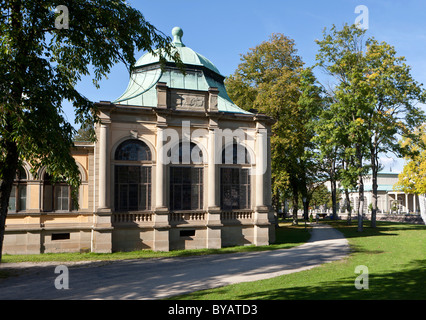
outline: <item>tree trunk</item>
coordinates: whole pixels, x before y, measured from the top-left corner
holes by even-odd
[[[361,174],[359,177],[359,190],[358,209],[358,232],[362,232],[363,230],[363,221],[364,193],[364,187],[363,178]]]
[[[0,264],[2,256],[4,236],[5,230],[6,219],[8,211],[10,193],[12,188],[18,165],[18,153],[16,144],[13,142],[3,142],[5,155],[4,161],[0,165],[0,177],[2,177],[0,184]]]
[[[293,195],[292,199],[293,203],[293,219],[292,224],[294,225],[298,225],[297,210],[298,212],[298,193],[297,191],[293,191]]]
[[[335,174],[335,160],[332,160],[332,164],[331,168],[330,177],[331,193],[332,199],[332,219],[337,219],[337,190]]]
[[[305,178],[302,184],[301,193],[302,197],[303,209],[303,218],[306,220],[308,220],[308,199],[308,192],[306,184],[306,181]]]
[[[0,164],[0,264],[2,258],[6,219],[8,213],[9,199],[17,169],[19,156],[17,146],[11,137],[16,133],[14,128],[16,119],[12,116],[17,112],[8,109],[3,116],[4,125],[1,132],[0,149],[4,156]],[[15,60],[17,62],[11,71],[24,77],[26,65],[19,64],[27,58],[27,50],[30,42],[26,41],[22,31],[22,22],[21,1],[15,1],[11,3],[10,11],[11,21],[10,25],[17,35],[16,39],[19,50]],[[6,97],[4,104],[18,108],[21,103],[23,90],[22,81],[18,80],[13,80],[11,87],[10,97]]]
[[[347,219],[347,223],[350,224],[351,224],[352,216],[351,218],[352,210],[350,202],[349,191],[348,189],[345,189],[345,199],[346,205]]]
[[[377,179],[378,169],[377,156],[375,156],[375,152],[373,149],[372,153],[372,157],[371,161],[372,167],[371,166],[372,172],[372,204],[371,223],[371,227],[374,228],[376,227],[376,220],[377,206],[377,202],[378,194],[377,196],[378,190]]]
[[[331,183],[331,187],[332,205],[332,219],[337,219],[337,190],[335,178]]]

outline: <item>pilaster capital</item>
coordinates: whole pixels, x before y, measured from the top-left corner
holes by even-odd
[[[111,122],[110,118],[101,118],[99,122],[101,127],[108,127],[111,123]]]

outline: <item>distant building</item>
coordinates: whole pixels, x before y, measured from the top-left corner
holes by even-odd
[[[98,252],[124,251],[146,249],[166,251],[175,249],[210,248],[247,244],[266,245],[274,241],[274,216],[271,206],[270,133],[271,119],[264,115],[251,113],[241,109],[233,103],[226,93],[224,78],[211,62],[182,43],[182,29],[173,28],[174,44],[186,68],[184,75],[170,58],[162,68],[158,55],[147,53],[140,58],[132,71],[127,89],[115,102],[103,101],[98,103],[101,123],[95,127],[97,140],[94,144],[79,142],[72,153],[80,169],[82,181],[79,191],[79,208],[73,203],[69,186],[64,183],[53,184],[43,167],[35,178],[31,175],[29,165],[25,163],[17,174],[11,198],[5,233],[4,252],[13,254],[24,253],[89,251]]]
[[[378,191],[378,197],[377,204],[379,213],[419,213],[419,200],[417,195],[411,194],[407,194],[401,191],[394,191],[393,187],[398,181],[398,173],[390,172],[379,172],[377,177]],[[372,185],[372,175],[368,175],[364,177],[364,213],[366,213],[372,203],[373,190]],[[359,196],[357,192],[351,192],[350,196],[352,208],[356,213]],[[342,212],[344,212],[344,203],[342,198],[340,206]]]

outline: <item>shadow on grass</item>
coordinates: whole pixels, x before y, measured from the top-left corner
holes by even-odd
[[[369,221],[364,221],[363,226],[363,231],[359,232],[357,229],[357,221],[352,221],[350,225],[344,220],[326,220],[321,222],[332,226],[342,232],[346,238],[352,238],[378,236],[397,236],[399,231],[422,230],[426,230],[426,225],[410,224],[406,223],[394,222],[377,221],[376,228],[372,228]]]
[[[369,276],[367,289],[356,289],[355,284],[355,280],[358,275],[354,273],[354,277],[347,277],[331,282],[322,282],[316,285],[308,286],[299,286],[288,288],[272,289],[267,289],[248,294],[240,294],[233,297],[233,299],[240,300],[422,300],[426,299],[426,291],[424,287],[426,280],[426,260],[417,260],[406,266],[403,271],[386,273],[377,275],[371,274]],[[206,294],[202,291],[191,294],[194,299],[203,299]],[[228,293],[228,288],[224,287],[216,290],[217,295]]]
[[[314,280],[310,283],[305,281],[303,285],[296,285],[290,288],[288,284],[291,278],[276,279],[283,285],[266,283],[257,286],[262,289],[252,293],[239,291],[228,287],[218,288],[215,293],[219,297],[223,294],[229,297],[232,291],[232,299],[243,300],[249,300],[253,299],[260,300],[413,300],[426,299],[426,291],[424,285],[426,281],[426,259],[418,259],[400,267],[396,270],[387,270],[375,273],[370,270],[369,279],[369,288],[360,290],[356,289],[354,282],[359,275],[351,271],[344,273],[332,280]],[[364,232],[358,232],[356,221],[349,225],[344,221],[333,221],[328,220],[319,222],[331,225],[343,233],[346,238],[381,237],[385,238],[398,236],[405,231],[426,231],[426,226],[389,222],[377,222],[377,228],[371,228],[368,221],[364,222]],[[387,253],[375,247],[367,249],[364,244],[357,245],[352,242],[351,247],[352,253],[372,255]],[[192,294],[193,299],[203,299],[209,296],[209,292],[200,291]],[[304,277],[310,277],[307,273]]]

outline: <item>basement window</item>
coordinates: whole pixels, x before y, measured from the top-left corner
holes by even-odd
[[[52,241],[57,240],[66,240],[70,239],[70,233],[54,233],[51,235],[51,239]]]
[[[186,237],[195,236],[195,230],[181,230],[180,232],[180,236],[182,237]]]

